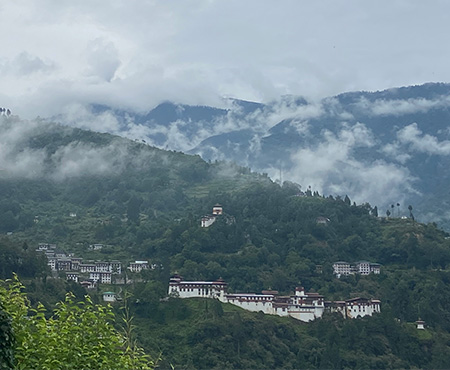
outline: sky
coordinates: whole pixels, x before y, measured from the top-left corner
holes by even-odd
[[[450,2],[443,0],[379,0],[375,2],[355,0],[328,0],[314,1],[292,0],[269,1],[265,0],[185,0],[181,1],[119,0],[100,1],[96,0],[18,0],[0,2],[0,106],[7,107],[23,118],[45,117],[55,115],[74,106],[96,103],[143,112],[166,100],[180,103],[221,106],[224,96],[267,103],[286,94],[301,95],[314,100],[348,91],[363,90],[371,91],[429,82],[450,82],[450,50],[448,46]]]

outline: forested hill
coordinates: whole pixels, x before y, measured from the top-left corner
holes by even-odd
[[[79,286],[46,277],[45,263],[33,251],[39,242],[57,243],[58,247],[87,259],[130,261],[136,259],[148,260],[157,267],[143,274],[143,280],[128,287],[133,295],[132,308],[138,324],[139,340],[148,351],[163,355],[162,368],[192,368],[401,368],[416,367],[449,368],[450,348],[449,282],[450,242],[448,235],[433,224],[419,224],[411,218],[402,219],[394,208],[390,218],[377,218],[377,209],[367,204],[354,204],[349,197],[328,197],[312,189],[302,192],[298,184],[286,182],[281,186],[262,175],[251,173],[248,169],[224,163],[207,163],[198,157],[156,149],[144,143],[37,121],[28,123],[13,116],[0,120],[0,162],[2,167],[0,183],[0,232],[10,234],[0,240],[1,278],[8,278],[14,270],[27,280],[27,288],[33,303],[41,299],[48,307],[68,289],[80,296],[84,293]],[[175,272],[194,280],[224,278],[233,292],[256,292],[270,288],[288,294],[298,285],[323,294],[327,300],[340,300],[358,296],[381,299],[382,315],[353,321],[330,316],[309,324],[287,319],[248,313],[213,301],[165,300],[169,275]],[[366,260],[383,264],[379,276],[353,276],[337,279],[331,273],[331,263],[341,260],[352,262]],[[223,206],[224,214],[208,228],[201,228],[200,220],[217,202]],[[429,326],[425,333],[418,334],[413,324],[420,316]],[[99,251],[88,250],[88,245],[101,242],[105,247]]]
[[[285,96],[266,104],[235,100],[224,100],[227,109],[165,102],[143,115],[136,112],[95,105],[57,118],[60,122],[82,128],[91,127],[133,138],[143,139],[156,146],[200,155],[206,160],[227,159],[261,172],[266,172],[273,178],[283,178],[306,186],[310,185],[322,193],[336,195],[345,193],[360,203],[367,201],[377,206],[384,215],[391,204],[400,203],[403,215],[408,216],[408,205],[412,204],[416,211],[416,218],[424,222],[434,222],[450,230],[450,219],[447,211],[450,200],[448,189],[450,183],[446,169],[449,165],[450,83],[429,83],[422,85],[393,88],[375,92],[357,91],[344,93],[317,101],[308,101],[301,97]]]
[[[70,235],[65,232],[65,219],[71,212],[79,215],[78,219],[93,221],[97,217],[105,217],[111,222],[127,219],[138,223],[139,219],[167,218],[169,214],[172,219],[186,213],[196,203],[189,200],[213,190],[223,188],[234,189],[253,181],[270,182],[266,177],[253,174],[247,169],[224,163],[208,164],[199,157],[155,148],[140,142],[135,142],[115,136],[61,126],[40,121],[24,121],[12,116],[0,118],[0,188],[2,196],[0,207],[0,231],[6,233],[26,230],[45,233],[49,237],[64,242]]]

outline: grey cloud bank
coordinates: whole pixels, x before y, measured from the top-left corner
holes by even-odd
[[[72,3],[49,0],[27,0],[20,2],[3,2],[0,6],[2,21],[0,25],[0,69],[2,76],[0,99],[23,117],[58,115],[67,105],[97,103],[140,111],[149,110],[165,99],[187,104],[220,105],[223,96],[264,102],[268,102],[286,94],[302,95],[314,99],[352,90],[373,90],[432,81],[450,81],[450,74],[447,65],[449,51],[445,48],[450,27],[445,17],[450,7],[446,2],[394,1],[383,0],[373,4],[354,0],[310,2],[287,0],[275,3],[267,1],[207,1],[171,2],[114,0],[106,4],[84,0]]]

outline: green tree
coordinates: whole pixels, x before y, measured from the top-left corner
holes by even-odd
[[[128,220],[137,223],[139,222],[140,208],[140,207],[142,203],[142,199],[136,196],[133,196],[129,201],[127,207],[127,216]]]
[[[375,217],[378,217],[378,210],[377,206],[375,206],[372,211],[372,215]]]
[[[152,369],[155,364],[137,345],[130,348],[128,339],[114,328],[115,317],[110,306],[94,304],[87,295],[84,302],[75,302],[73,295],[69,293],[64,302],[59,303],[53,315],[47,318],[44,306],[40,304],[36,309],[31,308],[26,296],[22,291],[23,287],[16,277],[12,280],[0,281],[0,299],[4,306],[6,312],[12,319],[12,326],[16,342],[14,347],[15,365],[17,370],[58,370],[62,369],[69,370],[81,369],[112,370],[126,369],[141,370]]]
[[[11,319],[9,315],[3,310],[0,304],[0,370],[6,370],[13,369],[13,347],[14,343],[12,330]]]

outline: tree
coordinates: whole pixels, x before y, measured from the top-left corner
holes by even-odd
[[[408,209],[410,213],[410,217],[413,221],[413,223],[415,219],[413,214],[412,211],[413,207],[410,205],[409,204]]]
[[[14,343],[12,330],[11,319],[7,313],[0,307],[0,370],[12,370],[14,362],[13,359],[13,347]]]
[[[12,319],[12,326],[15,338],[14,356],[16,369],[25,370],[54,370],[65,369],[69,370],[82,369],[115,370],[126,369],[141,370],[152,369],[155,364],[138,346],[130,348],[128,339],[114,328],[115,317],[110,306],[94,304],[87,295],[84,302],[75,302],[73,294],[67,294],[65,301],[59,303],[53,315],[47,319],[45,307],[40,303],[36,309],[31,308],[26,296],[22,291],[23,287],[15,276],[13,280],[0,281],[0,299],[3,303],[5,311]]]
[[[372,211],[372,215],[375,217],[378,217],[378,210],[377,206],[375,206]]]
[[[128,220],[132,222],[137,223],[139,222],[140,211],[140,207],[142,203],[142,199],[136,196],[132,196],[128,203],[127,208],[127,216]]]
[[[386,212],[387,218],[389,218],[391,214],[391,211],[390,213],[389,208]]]
[[[348,196],[347,194],[344,199],[344,202],[348,205],[350,206],[351,205],[351,201],[349,197]]]

